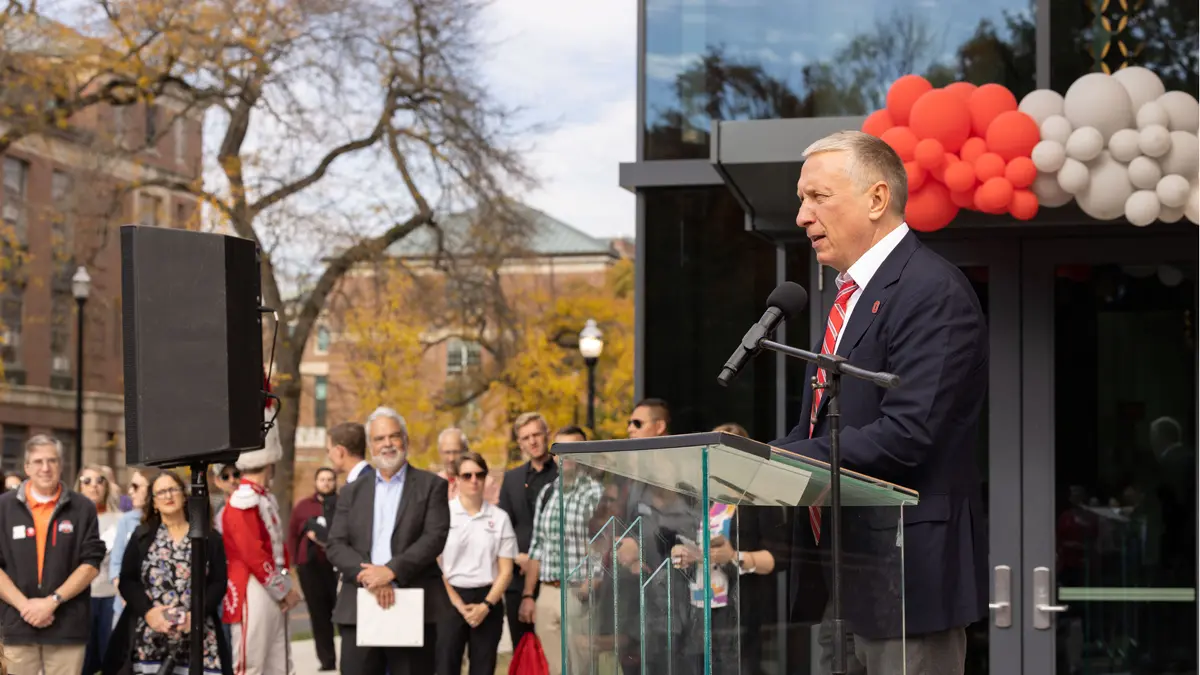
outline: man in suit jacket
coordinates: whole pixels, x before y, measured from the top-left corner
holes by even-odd
[[[844,617],[853,639],[851,670],[871,675],[901,672],[899,641],[906,618],[908,672],[948,674],[963,672],[966,646],[965,626],[986,615],[987,545],[979,471],[974,459],[978,425],[988,383],[988,351],[986,321],[974,292],[958,269],[921,244],[903,221],[908,191],[905,169],[898,155],[883,141],[860,132],[838,132],[810,146],[797,188],[802,201],[796,223],[805,229],[820,263],[838,270],[838,290],[820,349],[843,356],[856,367],[898,374],[901,386],[887,390],[844,376],[840,397],[842,466],[920,491],[920,505],[906,508],[903,519],[905,616],[901,617],[896,596],[900,589],[897,515],[893,509],[846,509],[843,547],[872,565],[847,566],[843,579]],[[828,403],[821,388],[805,391],[801,424],[773,445],[823,461],[829,461]],[[802,522],[803,538],[827,550],[829,536],[821,536],[821,522],[829,523],[827,510],[816,509]],[[818,374],[811,364],[805,381]]]
[[[525,582],[524,571],[530,566],[529,551],[533,534],[534,517],[537,510],[536,500],[545,486],[555,482],[558,475],[558,467],[549,451],[548,423],[540,413],[528,412],[519,416],[513,424],[513,435],[528,461],[519,467],[505,472],[500,490],[499,507],[508,514],[516,534],[519,554],[511,583],[505,594],[505,609],[512,643],[515,648],[525,634],[535,631],[531,616],[521,617]],[[526,604],[527,614],[531,612],[539,589],[535,587]]]
[[[375,675],[386,670],[392,675],[427,675],[435,672],[436,621],[451,609],[437,560],[446,542],[450,521],[446,481],[407,464],[408,436],[405,420],[394,410],[380,407],[368,417],[365,427],[375,462],[375,474],[360,478],[342,488],[326,554],[343,579],[333,616],[342,637],[341,674],[346,675]],[[356,646],[357,592],[360,587],[370,590],[381,607],[388,609],[395,603],[394,588],[420,588],[424,590],[425,644],[419,648],[384,648]]]

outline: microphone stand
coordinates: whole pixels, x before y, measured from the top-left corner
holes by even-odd
[[[835,675],[847,674],[846,659],[846,637],[844,620],[842,616],[842,582],[841,507],[840,404],[838,397],[841,387],[841,376],[846,375],[870,382],[884,388],[894,388],[900,384],[899,376],[889,373],[869,371],[850,365],[845,358],[834,354],[818,354],[765,339],[760,339],[757,346],[813,363],[828,374],[825,385],[818,385],[814,376],[814,392],[819,387],[824,389],[829,405],[828,417],[830,428],[830,465],[831,473],[830,502],[831,508],[830,543],[832,551],[832,601],[834,637],[834,646],[831,673]]]
[[[189,529],[188,536],[191,541],[191,617],[189,675],[204,675],[204,642],[207,626],[207,614],[205,610],[205,589],[207,578],[207,540],[210,533],[210,507],[208,495],[207,477],[208,465],[205,461],[191,465],[192,480],[190,497],[188,501],[189,515]],[[221,630],[219,624],[216,629]]]

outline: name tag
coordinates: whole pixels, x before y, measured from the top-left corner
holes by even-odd
[[[13,527],[12,534],[12,538],[15,540],[26,539],[26,527],[17,525]]]

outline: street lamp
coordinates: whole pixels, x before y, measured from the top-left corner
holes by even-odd
[[[83,408],[84,390],[83,371],[84,349],[84,327],[85,305],[89,297],[91,286],[91,277],[84,266],[79,266],[71,280],[72,292],[77,304],[76,365],[76,412],[75,427],[76,431],[75,458],[75,468],[76,474],[81,470],[83,463]]]
[[[595,427],[594,403],[595,399],[595,368],[599,357],[603,350],[603,336],[594,319],[588,319],[584,328],[579,335],[579,349],[588,368],[587,417],[587,425],[594,433]]]

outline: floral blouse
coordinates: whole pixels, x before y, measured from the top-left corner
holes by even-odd
[[[143,583],[153,606],[180,607],[185,612],[190,610],[191,548],[191,539],[186,537],[179,542],[173,541],[166,524],[160,526],[143,562],[141,570]],[[143,617],[138,617],[135,628],[134,673],[159,673],[163,662],[171,655],[174,659],[173,675],[188,675],[190,652],[189,636],[183,632],[160,633],[150,628]],[[204,669],[205,675],[221,675],[214,621],[205,617]]]

